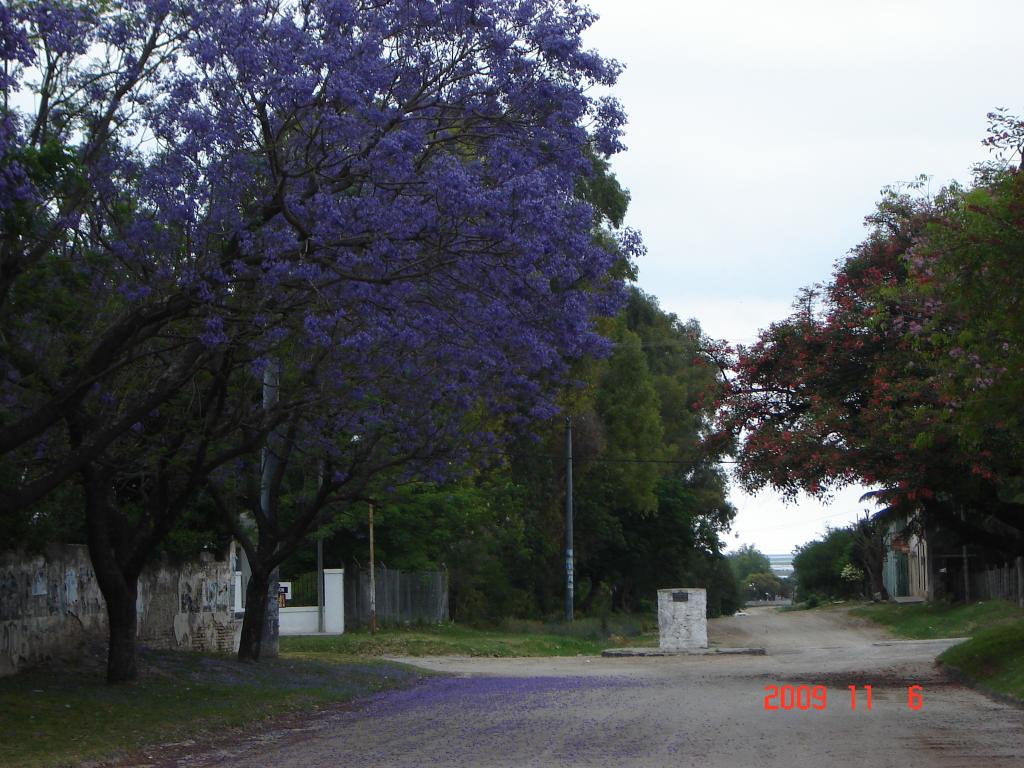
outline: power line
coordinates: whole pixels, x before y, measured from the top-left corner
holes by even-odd
[[[631,459],[596,458],[592,459],[585,459],[581,461],[587,461],[603,463],[626,463],[649,464],[690,465],[693,463],[681,460],[661,459],[647,459],[643,458]],[[723,464],[735,464],[737,460],[718,460],[714,463]]]
[[[573,463],[611,463],[634,464],[661,464],[683,466],[692,466],[694,462],[682,460],[646,458],[590,458],[572,457]],[[505,458],[532,458],[537,456],[537,453],[521,452],[503,452],[499,454]],[[720,464],[737,464],[738,460],[730,459],[718,459],[713,463]]]

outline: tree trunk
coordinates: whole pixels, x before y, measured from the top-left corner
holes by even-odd
[[[854,553],[860,561],[867,576],[872,599],[877,593],[883,601],[889,600],[889,595],[884,585],[884,565],[886,557],[886,549],[884,531],[885,524],[879,520],[871,520],[866,518],[859,521],[854,529]]]
[[[137,575],[126,575],[117,561],[112,550],[102,546],[94,539],[89,539],[90,558],[97,580],[97,584],[105,601],[108,619],[108,651],[107,682],[112,683],[121,683],[134,680],[137,676],[135,645],[137,630],[137,601],[138,579]]]
[[[872,597],[876,594],[879,594],[881,601],[889,601],[889,595],[884,585],[883,572],[884,564],[881,562],[872,562],[871,566],[868,570],[868,575]]]
[[[138,577],[125,575],[110,553],[107,557],[90,546],[90,555],[98,586],[104,598],[108,619],[108,650],[107,683],[121,683],[137,679],[137,669],[135,648],[137,629],[137,601]]]
[[[107,676],[107,683],[121,683],[133,681],[137,678],[136,647],[137,621],[136,603],[137,591],[137,579],[124,584],[125,589],[117,589],[110,593],[104,590],[109,626],[109,634]]]
[[[277,590],[276,569],[268,574],[265,570],[253,568],[246,590],[246,604],[237,657],[239,661],[256,662],[265,650],[271,658],[277,655],[278,618],[277,609]]]
[[[107,683],[122,683],[135,680],[137,676],[135,645],[137,624],[136,605],[139,573],[125,568],[111,538],[113,511],[109,501],[108,475],[88,467],[83,470],[84,487],[86,494],[85,516],[90,559],[98,586],[105,601],[108,618],[108,650]],[[119,535],[125,533],[115,524],[112,529]]]
[[[878,593],[882,601],[887,601],[891,598],[884,584],[884,571],[886,555],[885,540],[880,527],[875,532],[870,542],[871,552],[869,575],[872,584],[873,594]]]

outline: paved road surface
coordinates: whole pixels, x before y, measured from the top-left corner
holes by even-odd
[[[711,656],[607,659],[473,659],[446,657],[414,660],[418,665],[456,675],[431,679],[412,690],[382,695],[363,702],[353,711],[328,715],[305,731],[270,735],[246,748],[232,746],[168,763],[185,766],[252,766],[317,768],[321,766],[615,766],[729,768],[780,766],[787,768],[830,768],[834,766],[1007,768],[1024,766],[1024,710],[1001,704],[943,678],[931,661],[949,642],[894,642],[882,631],[848,618],[843,611],[787,612],[753,608],[748,616],[712,621],[711,641],[722,646],[762,646],[767,656]],[[828,701],[824,710],[765,711],[765,685],[826,685]],[[847,685],[872,685],[873,708],[868,712],[863,696],[853,712]],[[907,687],[922,685],[924,706],[917,712],[907,707]]]

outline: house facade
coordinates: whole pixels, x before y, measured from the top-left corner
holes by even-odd
[[[905,598],[916,598],[929,600],[934,597],[933,582],[927,537],[927,531],[918,519],[902,517],[893,519],[888,523],[885,534],[886,555],[883,570],[883,583],[890,597],[894,599]]]

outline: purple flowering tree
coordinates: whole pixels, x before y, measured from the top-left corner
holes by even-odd
[[[110,628],[108,677],[113,681],[134,677],[135,598],[138,575],[198,486],[210,441],[183,429],[187,420],[169,422],[174,429],[162,432],[158,426],[188,389],[200,393],[192,402],[192,414],[215,413],[226,387],[205,372],[223,370],[223,355],[196,338],[200,293],[179,275],[183,266],[198,261],[198,251],[189,254],[185,232],[163,204],[169,183],[154,186],[153,172],[168,165],[169,152],[146,138],[145,106],[195,30],[193,20],[164,4],[124,3],[109,5],[103,14],[92,4],[43,2],[6,5],[0,10],[0,37],[5,71],[0,157],[0,464],[6,515],[37,519],[53,513],[53,491],[60,490],[57,503],[78,504],[99,585],[105,595]]]
[[[592,319],[614,312],[621,300],[621,264],[639,251],[637,236],[595,237],[593,209],[575,194],[597,157],[618,151],[623,115],[616,101],[588,96],[590,86],[614,84],[618,66],[581,47],[580,35],[594,17],[572,0],[432,0],[238,3],[132,0],[99,6],[46,2],[0,9],[5,96],[0,132],[0,211],[4,218],[0,272],[0,476],[13,509],[27,509],[70,482],[80,486],[90,550],[111,621],[110,680],[134,676],[135,583],[160,543],[204,488],[245,546],[257,576],[248,602],[261,604],[273,566],[338,504],[365,495],[375,483],[452,474],[495,443],[498,434],[554,412],[553,393],[572,359],[605,350]],[[246,617],[242,657],[259,657],[259,608]]]

